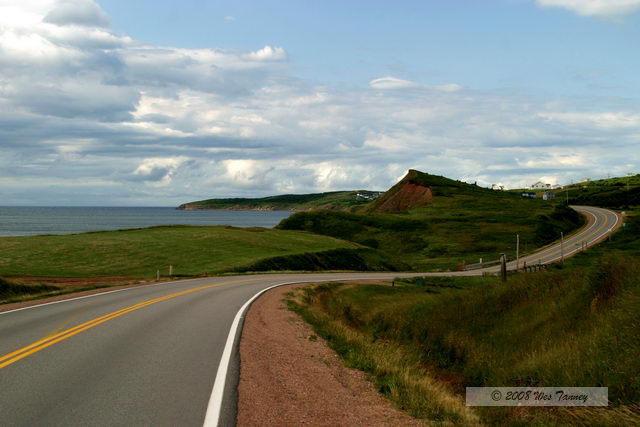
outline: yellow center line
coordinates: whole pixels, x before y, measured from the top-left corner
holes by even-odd
[[[85,331],[98,325],[131,312],[150,305],[173,298],[198,291],[215,287],[252,281],[257,279],[243,279],[238,280],[203,286],[186,290],[149,300],[142,301],[136,304],[96,318],[61,332],[48,336],[22,348],[0,357],[0,368],[3,368],[41,350],[57,343],[81,332]]]
[[[51,337],[55,335],[61,331],[70,324],[84,312],[86,311],[88,307],[87,307],[76,311],[57,326],[52,330],[44,337],[45,339]]]

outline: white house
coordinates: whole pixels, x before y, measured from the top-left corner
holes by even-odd
[[[539,181],[535,183],[529,188],[534,189],[538,189],[542,190],[551,189],[551,184],[545,183],[541,182],[543,181]]]

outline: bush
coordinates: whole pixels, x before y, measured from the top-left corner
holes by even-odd
[[[584,223],[584,218],[576,211],[564,205],[559,205],[548,215],[540,215],[536,218],[535,239],[535,243],[542,246],[559,239],[561,232],[568,233]]]
[[[333,270],[374,271],[397,271],[408,267],[404,265],[395,265],[383,260],[381,256],[373,250],[369,249],[337,249],[333,250],[318,252],[310,252],[294,255],[280,256],[264,259],[244,267],[238,268],[237,271],[310,271]]]

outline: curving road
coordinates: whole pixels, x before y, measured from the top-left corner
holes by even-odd
[[[267,288],[287,283],[414,276],[418,273],[328,273],[324,274],[289,274],[232,276],[178,281],[125,289],[0,313],[0,423],[4,426],[40,426],[135,425],[173,426],[233,425],[235,421],[235,390],[238,368],[235,354],[242,314],[250,299]],[[599,208],[573,207],[590,218],[589,226],[565,239],[564,256],[576,253],[576,245],[585,241],[590,246],[603,239],[621,223],[614,212]],[[555,245],[521,259],[531,263],[557,261],[560,255],[559,245]],[[477,275],[494,269],[449,273],[426,273],[430,275]]]
[[[507,270],[514,270],[523,266],[525,262],[529,266],[539,264],[547,264],[559,261],[563,258],[573,255],[596,244],[605,239],[612,233],[619,228],[622,223],[620,215],[607,209],[585,206],[570,206],[587,218],[587,223],[585,227],[572,235],[565,236],[564,241],[555,243],[532,254],[522,257],[518,260],[513,260],[507,263]],[[482,270],[492,272],[500,269],[494,267]]]

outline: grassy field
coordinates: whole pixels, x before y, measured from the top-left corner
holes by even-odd
[[[51,235],[20,237],[0,237],[0,276],[103,277],[154,278],[158,269],[165,277],[171,264],[175,275],[192,276],[229,272],[269,257],[346,248],[354,248],[358,245],[332,238],[303,232],[255,228],[176,226],[161,226],[142,229],[87,233],[68,235]]]
[[[582,225],[584,219],[574,211],[566,208],[560,200],[549,201],[522,198],[519,194],[490,190],[437,176],[418,173],[417,182],[432,187],[434,198],[429,206],[408,211],[382,214],[370,214],[371,207],[367,206],[362,213],[323,211],[299,212],[282,221],[278,228],[289,230],[303,230],[356,242],[374,249],[399,269],[421,271],[438,269],[445,270],[453,269],[465,262],[469,263],[498,259],[500,253],[506,253],[509,258],[515,258],[516,246],[516,234],[520,234],[521,254],[530,252],[559,238],[561,231],[566,234]]]
[[[568,260],[546,272],[513,274],[505,284],[492,277],[464,278],[417,278],[391,287],[368,285],[327,284],[301,289],[290,297],[290,306],[302,314],[345,360],[347,364],[370,373],[379,390],[415,416],[464,424],[482,423],[492,425],[638,425],[640,421],[640,322],[640,217],[631,217],[614,239]],[[463,396],[465,386],[604,386],[609,387],[610,408],[476,408],[472,410],[464,405]]]
[[[260,198],[240,198],[210,199],[187,203],[180,206],[179,209],[235,209],[239,208],[246,209],[291,210],[328,209],[341,209],[345,210],[366,204],[380,195],[380,192],[362,190],[358,191],[343,191],[295,195],[283,195]]]

